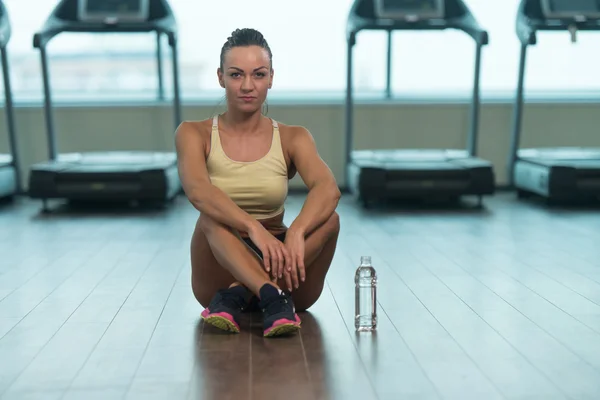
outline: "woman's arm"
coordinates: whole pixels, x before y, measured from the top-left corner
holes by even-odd
[[[183,189],[191,204],[199,211],[206,214],[216,221],[242,232],[250,232],[255,229],[261,224],[239,207],[221,190],[211,183],[206,165],[205,153],[206,143],[197,127],[190,123],[184,122],[178,128],[175,134],[175,140],[178,162],[178,170]]]
[[[309,131],[302,127],[290,127],[291,132],[290,147],[290,157],[302,179],[308,188],[309,192],[300,213],[288,229],[292,232],[306,236],[329,219],[337,207],[341,194],[332,171],[319,155],[313,138]]]
[[[175,135],[176,148],[178,157],[178,169],[183,188],[189,200],[196,209],[206,214],[214,220],[241,232],[248,233],[250,238],[263,254],[263,263],[266,271],[271,273],[274,278],[283,274],[284,265],[291,262],[290,256],[284,245],[264,228],[262,224],[240,208],[221,190],[211,183],[206,164],[205,154],[206,144],[202,137],[201,132],[193,125],[189,123],[182,123],[178,128]]]

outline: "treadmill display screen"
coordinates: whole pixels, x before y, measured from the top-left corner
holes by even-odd
[[[400,19],[414,19],[416,20],[421,19],[444,18],[444,0],[375,0],[375,10],[376,14],[379,18]]]
[[[100,21],[104,22],[131,21],[142,21],[147,20],[149,11],[149,0],[79,0],[78,8],[80,21]]]
[[[542,0],[542,4],[545,15],[549,18],[566,18],[585,17],[596,18],[600,17],[600,0]]]

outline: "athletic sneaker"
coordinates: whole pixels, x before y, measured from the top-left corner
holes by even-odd
[[[257,296],[256,295],[252,295],[250,299],[246,308],[244,308],[243,312],[250,313],[258,312],[261,311],[259,304],[259,300]]]
[[[213,298],[208,306],[201,314],[202,319],[206,322],[220,329],[236,333],[240,332],[239,322],[240,314],[246,310],[250,305],[250,301],[253,295],[248,289],[243,286],[235,286],[231,288],[219,290]]]
[[[266,337],[272,337],[294,332],[300,329],[301,321],[299,317],[295,312],[295,308],[291,296],[286,293],[279,290],[275,287],[269,284],[265,284],[260,290],[260,295],[261,299],[259,305],[263,314],[263,335]]]

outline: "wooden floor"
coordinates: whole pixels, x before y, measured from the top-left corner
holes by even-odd
[[[198,213],[182,198],[166,211],[104,214],[72,213],[39,214],[40,203],[23,200],[0,209],[0,399],[289,399],[399,399],[528,399],[600,399],[600,211],[554,210],[539,205],[518,202],[505,193],[487,201],[485,211],[363,211],[346,197],[339,206],[342,228],[338,250],[321,299],[303,318],[301,334],[290,338],[262,339],[260,315],[246,317],[239,335],[222,334],[198,321],[201,310],[190,291],[189,240]],[[354,301],[353,277],[361,255],[371,255],[378,274],[379,327],[377,333],[356,335],[353,325]],[[301,206],[302,197],[290,196],[286,220],[290,222]]]

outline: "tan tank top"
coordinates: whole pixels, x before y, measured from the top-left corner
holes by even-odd
[[[213,118],[210,149],[207,161],[207,168],[212,184],[219,188],[225,193],[241,208],[257,220],[270,218],[279,214],[284,211],[284,205],[288,192],[288,174],[286,161],[283,153],[278,125],[276,121],[272,120],[273,132],[271,147],[267,154],[258,160],[249,162],[237,161],[230,159],[223,150],[219,134],[218,115]]]

